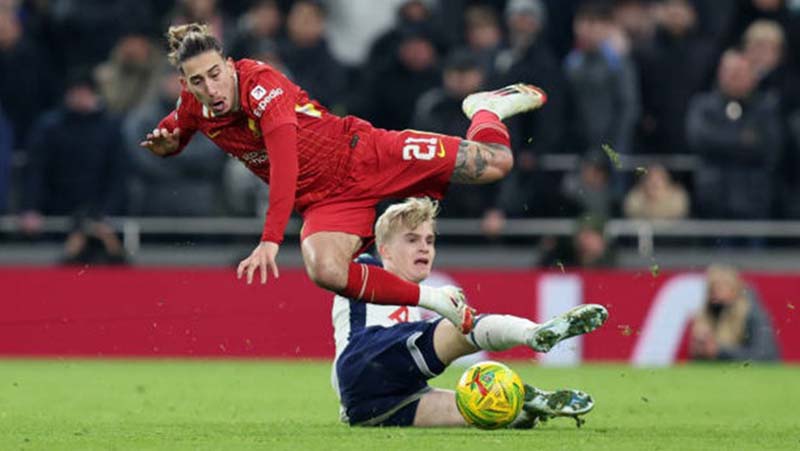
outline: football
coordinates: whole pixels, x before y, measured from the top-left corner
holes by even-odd
[[[456,404],[461,414],[468,423],[482,429],[498,429],[508,425],[518,416],[524,401],[524,388],[521,378],[507,366],[501,363],[492,361],[485,361],[474,364],[463,373],[456,387]]]

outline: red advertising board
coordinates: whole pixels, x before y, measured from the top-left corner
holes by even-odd
[[[230,269],[0,268],[0,356],[93,356],[97,357],[158,356],[325,358],[334,355],[331,320],[331,295],[313,285],[301,270],[283,269],[280,278],[265,285],[248,286],[237,280]],[[464,288],[470,301],[480,312],[508,313],[543,320],[578,303],[595,302],[609,307],[610,320],[598,331],[567,343],[546,356],[537,356],[546,364],[573,364],[585,361],[625,361],[645,365],[666,365],[685,356],[686,326],[706,290],[701,273],[659,273],[621,271],[571,273],[489,269],[440,271],[433,278],[434,283],[451,280]],[[800,361],[800,274],[751,274],[745,277],[759,295],[771,317],[784,360]],[[520,349],[499,355],[504,358],[534,358],[532,351]]]

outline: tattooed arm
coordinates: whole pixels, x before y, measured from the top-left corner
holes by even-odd
[[[462,140],[459,146],[454,170],[451,177],[452,183],[471,184],[478,184],[491,183],[499,180],[509,173],[513,165],[513,156],[509,148],[500,144],[484,143],[466,140]]]

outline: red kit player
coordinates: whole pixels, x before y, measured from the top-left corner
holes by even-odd
[[[179,69],[184,88],[177,106],[140,144],[161,157],[179,153],[196,131],[204,134],[230,155],[237,158],[270,186],[269,205],[260,244],[238,267],[237,276],[251,283],[256,270],[265,284],[268,271],[279,277],[276,257],[293,207],[303,218],[301,241],[306,271],[317,285],[351,299],[380,304],[419,305],[441,314],[466,334],[472,329],[474,311],[467,306],[461,290],[453,286],[434,288],[413,284],[380,268],[353,263],[353,256],[372,241],[375,205],[383,199],[426,196],[441,200],[451,182],[477,184],[496,182],[511,170],[513,163],[508,132],[501,119],[540,107],[547,99],[540,89],[519,83],[493,92],[476,93],[464,99],[463,110],[472,121],[466,139],[412,130],[390,131],[375,128],[360,118],[334,116],[279,72],[265,63],[244,59],[237,61],[225,57],[221,46],[204,25],[192,24],[169,28],[170,60]]]

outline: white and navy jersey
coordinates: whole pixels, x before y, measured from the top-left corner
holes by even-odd
[[[332,311],[332,317],[337,358],[348,344],[352,335],[370,326],[376,326],[389,327],[402,323],[422,320],[422,314],[419,307],[408,306],[386,305],[373,304],[353,301],[347,298],[337,295],[334,299]]]

